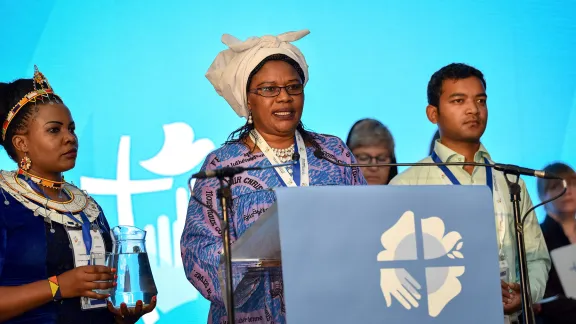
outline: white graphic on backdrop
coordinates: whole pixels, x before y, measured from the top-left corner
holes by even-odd
[[[189,197],[187,188],[179,187],[174,190],[174,201],[176,208],[176,219],[170,224],[170,217],[165,214],[159,215],[155,224],[149,224],[144,227],[147,233],[146,240],[146,246],[155,280],[159,291],[166,292],[158,299],[157,310],[143,317],[144,324],[153,324],[161,318],[159,313],[166,313],[179,306],[197,299],[199,294],[187,280],[182,265],[180,253],[180,238],[184,227]],[[125,225],[134,225],[134,218],[132,202],[132,195],[173,190],[173,177],[166,177],[149,180],[130,180],[130,136],[122,136],[119,143],[117,164],[116,179],[107,179],[84,177],[80,177],[80,187],[93,195],[116,195],[117,203],[118,224]],[[163,176],[175,176],[187,174],[202,162],[208,153],[214,149],[214,145],[209,139],[200,139],[194,143],[194,133],[191,127],[183,122],[164,125],[165,140],[162,149],[153,157],[145,161],[139,162],[141,166],[153,173]],[[159,201],[156,203],[169,205],[167,201]]]
[[[140,162],[140,165],[149,171],[164,176],[175,176],[187,173],[197,165],[203,162],[205,156],[215,148],[213,142],[208,139],[200,139],[194,142],[194,134],[193,130],[189,125],[180,122],[163,126],[165,137],[164,145],[158,154],[148,160]]]
[[[461,292],[461,284],[458,278],[464,273],[465,266],[440,266],[438,267],[426,267],[425,274],[428,304],[428,314],[432,317],[438,316],[444,307]],[[382,234],[381,243],[385,249],[378,254],[377,261],[403,261],[418,260],[414,212],[406,211],[396,224]],[[461,259],[465,256],[459,251],[463,247],[462,237],[458,232],[452,231],[445,235],[445,226],[443,221],[436,216],[421,220],[424,251],[423,255],[425,260],[437,259],[446,256],[451,259]],[[388,308],[392,305],[392,296],[406,309],[419,308],[420,292],[421,286],[405,268],[381,268],[380,284]]]
[[[127,225],[134,225],[134,219],[132,203],[132,195],[136,194],[149,193],[170,190],[173,184],[173,178],[165,178],[149,180],[130,180],[130,136],[121,136],[118,150],[116,179],[107,179],[84,177],[80,177],[80,182],[81,188],[85,190],[91,195],[115,195],[117,199],[118,224]]]

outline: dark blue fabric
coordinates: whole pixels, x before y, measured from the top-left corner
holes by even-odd
[[[47,278],[54,275],[59,275],[74,268],[74,258],[67,233],[63,225],[53,222],[51,227],[42,216],[34,216],[32,211],[21,204],[8,194],[3,192],[10,205],[0,204],[0,286],[17,286],[38,281],[45,280],[48,288]],[[69,298],[57,303],[50,302],[5,322],[12,324],[63,324],[74,323],[103,324],[114,323],[113,315],[105,308],[96,310],[82,311],[80,304],[80,298]],[[102,231],[107,251],[111,251],[112,246],[109,227],[102,212],[96,222]],[[52,227],[55,233],[49,232]]]
[[[292,175],[293,173],[293,179],[297,187],[301,185],[301,176],[300,171],[301,173],[300,167],[301,167],[299,158],[298,160],[296,160],[293,166],[293,170]],[[299,151],[298,145],[296,139],[294,141],[294,147],[295,153],[299,152],[298,149]]]
[[[81,224],[82,228],[82,233],[83,239],[86,249],[86,253],[88,256],[91,252],[92,242],[92,237],[90,233],[91,225],[88,218],[84,212],[80,212],[81,221],[76,218],[70,211],[65,214],[72,219],[78,224]],[[45,198],[44,190],[38,186],[39,185],[29,178],[22,175],[18,173],[18,177],[22,180],[28,183],[32,189],[38,193],[42,193]],[[73,199],[64,191],[62,191],[65,196],[69,199]]]
[[[35,217],[31,211],[18,202],[10,194],[5,193],[6,198],[9,202],[9,205],[2,204],[0,208],[1,228],[1,239],[0,256],[3,260],[0,275],[0,286],[17,286],[41,280],[46,280],[48,276],[45,263],[47,246],[45,231],[45,223],[43,217]],[[28,312],[22,316],[22,320],[16,318],[4,323],[56,323],[56,304],[49,303]]]

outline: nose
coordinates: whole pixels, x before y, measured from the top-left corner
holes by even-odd
[[[471,99],[467,105],[467,113],[475,115],[478,115],[480,110],[480,106],[479,108],[480,103],[477,102],[477,100]]]
[[[276,98],[276,101],[279,102],[289,102],[293,100],[292,96],[288,94],[288,93],[285,87],[281,88],[280,87],[280,92]]]
[[[575,195],[576,193],[576,180],[572,180],[572,182],[568,182],[567,184],[565,196],[571,195]]]
[[[68,130],[65,135],[64,138],[65,143],[72,143],[77,144],[78,140],[76,134],[72,131]]]
[[[380,170],[378,169],[381,167],[375,166],[371,166],[367,167],[367,171],[368,170],[372,172],[376,172]]]

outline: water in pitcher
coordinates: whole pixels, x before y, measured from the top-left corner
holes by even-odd
[[[145,236],[146,232],[138,228],[131,226],[118,226],[113,229],[114,238],[113,257],[110,259],[109,266],[117,269],[116,287],[114,287],[111,293],[110,300],[115,307],[119,308],[123,302],[129,307],[135,307],[138,300],[142,301],[144,305],[150,304],[152,297],[157,296],[157,289],[154,280],[145,246]]]
[[[121,303],[126,303],[128,307],[135,307],[137,300],[142,300],[144,305],[149,304],[153,296],[157,295],[157,291],[151,270],[147,253],[121,253],[116,255],[117,259],[117,285],[111,294],[110,299],[112,303],[115,307],[120,307]]]

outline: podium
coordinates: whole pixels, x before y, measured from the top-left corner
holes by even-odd
[[[391,324],[424,323],[503,323],[503,318],[495,219],[491,191],[485,186],[327,186],[319,187],[275,188],[277,201],[232,246],[232,261],[245,275],[234,278],[236,310],[250,298],[256,281],[282,278],[287,323],[305,324],[310,323],[382,323]]]

